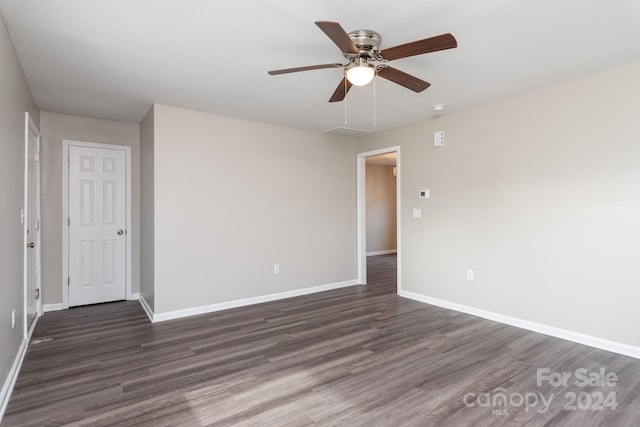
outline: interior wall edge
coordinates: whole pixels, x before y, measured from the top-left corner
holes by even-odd
[[[154,321],[154,312],[151,308],[149,304],[146,300],[142,294],[141,293],[138,299],[138,300],[142,308],[149,319],[153,324]]]
[[[28,345],[28,339],[24,339],[21,344],[15,358],[7,377],[0,392],[0,422],[1,422],[9,401],[23,361],[25,357]]]
[[[259,296],[219,303],[166,312],[154,313],[150,309],[142,297],[140,300],[143,308],[153,323],[158,322],[176,319],[215,312],[229,309],[242,307],[289,298],[352,286],[359,284],[356,278],[351,280],[299,289],[281,292]]]
[[[62,303],[55,303],[51,304],[43,304],[43,313],[51,312],[55,311],[59,311],[64,309]]]
[[[393,254],[397,253],[397,249],[388,249],[390,250],[386,250],[367,252],[366,255],[367,257],[371,256],[375,256],[389,254]]]
[[[640,347],[614,341],[548,325],[489,311],[478,308],[452,302],[435,298],[404,290],[399,290],[398,295],[405,298],[451,310],[475,316],[500,323],[557,338],[635,358],[640,360]]]

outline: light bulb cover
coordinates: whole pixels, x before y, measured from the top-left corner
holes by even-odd
[[[363,60],[360,60],[346,68],[346,77],[348,81],[352,84],[356,86],[364,86],[371,82],[375,76],[375,67]]]

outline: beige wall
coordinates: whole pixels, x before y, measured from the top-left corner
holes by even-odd
[[[640,246],[640,61],[469,109],[367,136],[358,141],[359,152],[400,144],[402,159],[402,277],[404,290],[630,345],[639,346],[640,294],[637,265]],[[434,148],[429,135],[438,130],[445,131],[445,147]],[[419,201],[418,189],[430,188],[431,200]],[[422,219],[410,218],[413,207],[423,207]],[[475,281],[466,280],[466,268],[475,269]]]
[[[356,278],[355,183],[355,141],[349,138],[292,129],[155,104],[154,151],[155,311],[159,313],[351,280]],[[280,264],[280,274],[273,274],[273,266]]]
[[[393,166],[370,164],[366,164],[366,253],[394,250],[396,249],[397,230],[396,225],[396,178],[393,174]]]
[[[0,222],[2,226],[0,241],[0,390],[4,385],[23,339],[24,321],[23,298],[24,286],[23,277],[24,229],[20,219],[20,212],[24,205],[24,170],[25,112],[29,111],[37,125],[39,121],[37,109],[3,20],[0,14],[0,176]],[[15,328],[11,328],[11,310],[16,311],[16,321]]]
[[[154,167],[154,109],[152,106],[140,125],[140,151],[141,155],[140,168],[140,216],[143,220],[141,222],[140,251],[140,293],[151,310],[155,310],[154,293],[155,253],[154,198],[154,188],[155,184]]]
[[[44,304],[62,303],[62,140],[66,139],[89,142],[131,146],[132,187],[132,292],[139,292],[140,238],[140,157],[139,124],[112,121],[46,112],[41,112],[42,156],[42,247],[42,291]]]

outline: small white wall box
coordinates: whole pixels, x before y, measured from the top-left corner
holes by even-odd
[[[440,147],[444,145],[444,131],[438,131],[434,132],[434,147]]]
[[[423,189],[419,191],[419,195],[420,199],[429,199],[430,195],[430,191],[427,189]]]

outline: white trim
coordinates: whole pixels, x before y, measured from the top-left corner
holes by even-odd
[[[371,252],[367,252],[366,255],[367,257],[372,256],[384,255],[389,254],[393,254],[397,253],[397,249],[388,249],[390,250],[375,251]]]
[[[21,344],[15,358],[1,391],[0,392],[0,422],[1,422],[7,406],[20,370],[23,361],[26,354],[28,344],[28,340],[24,339]]]
[[[33,325],[33,326],[28,332],[28,334],[26,338],[27,346],[28,348],[28,345],[32,336],[39,319],[38,315],[34,320]]]
[[[365,157],[358,154],[356,167],[357,173],[356,180],[357,192],[356,196],[357,232],[357,279],[359,284],[366,285],[367,281],[366,239],[366,162]]]
[[[41,218],[41,164],[39,159],[41,148],[41,136],[40,131],[33,120],[29,112],[25,112],[25,152],[24,183],[23,238],[23,311],[24,315],[23,324],[23,330],[24,338],[28,338],[33,331],[38,318],[42,313],[41,259],[41,235],[42,231]],[[36,303],[36,312],[35,317],[30,329],[28,329],[27,322],[28,313],[27,305],[28,299],[27,295],[28,283],[28,264],[27,259],[28,255],[27,248],[28,240],[27,231],[29,227],[28,223],[31,209],[35,209],[37,219],[40,224],[39,228],[35,234],[35,248],[34,248],[36,259],[36,289],[40,290],[40,295]],[[37,205],[33,208],[29,203],[29,178],[28,174],[29,170],[29,132],[31,129],[35,135],[38,157],[37,164],[38,196]]]
[[[55,303],[53,304],[43,304],[42,309],[43,313],[57,311],[63,310],[66,308],[64,308],[62,303]],[[129,299],[128,297],[127,300],[139,300],[141,297],[139,293],[132,293]]]
[[[33,322],[32,327],[28,330],[27,335],[22,341],[15,359],[14,361],[0,393],[0,424],[9,401],[23,362],[27,352],[28,346],[36,325],[39,319],[37,314]]]
[[[488,311],[481,309],[431,297],[407,291],[400,291],[399,296],[440,307],[468,314],[535,332],[608,351],[640,359],[640,347],[630,345],[612,341],[597,337],[543,324]]]
[[[140,299],[141,305],[150,318],[152,322],[157,322],[181,318],[196,315],[209,313],[234,308],[246,306],[283,299],[310,294],[331,290],[357,285],[358,281],[355,279],[347,281],[282,292],[255,297],[190,308],[162,313],[154,313],[142,296]]]
[[[401,146],[395,146],[371,151],[357,153],[357,162],[356,166],[357,178],[357,277],[358,283],[363,285],[367,283],[366,221],[366,158],[382,154],[397,153],[396,164],[397,171],[396,184],[396,213],[397,255],[397,292],[400,292],[402,288],[401,273],[401,187]]]
[[[154,322],[154,314],[153,310],[152,310],[144,297],[140,294],[138,300],[140,303],[143,309],[151,322]]]
[[[24,197],[22,214],[23,234],[23,339],[26,339],[28,333],[27,326],[27,304],[28,272],[28,251],[27,247],[28,241],[28,237],[27,233],[28,225],[29,200],[28,199],[29,193],[28,189],[29,187],[28,183],[29,179],[28,174],[29,158],[28,154],[29,150],[29,121],[30,117],[28,111],[25,114],[25,128],[24,165],[24,188],[23,197]],[[3,409],[0,413],[4,413]]]
[[[63,148],[62,175],[62,197],[63,201],[62,228],[62,256],[63,260],[62,273],[62,305],[63,309],[69,308],[68,287],[67,282],[69,275],[69,229],[67,219],[69,216],[69,196],[68,192],[69,170],[69,150],[70,146],[75,146],[89,148],[116,150],[125,152],[126,166],[126,259],[125,298],[128,300],[132,299],[132,231],[131,227],[132,221],[132,214],[131,210],[132,198],[131,147],[122,145],[98,143],[86,142],[66,139],[62,141]]]
[[[56,303],[54,304],[44,304],[43,307],[43,311],[44,313],[48,312],[59,311],[64,309],[62,303]]]

